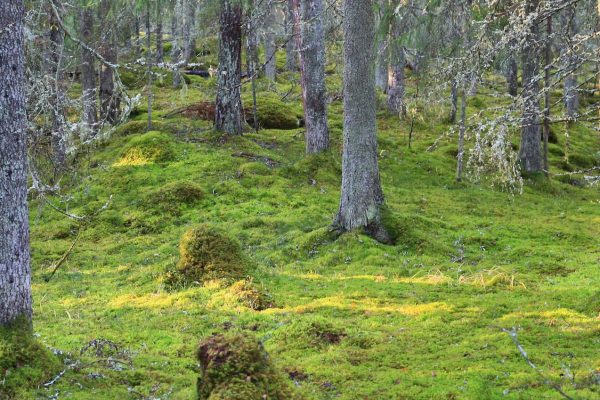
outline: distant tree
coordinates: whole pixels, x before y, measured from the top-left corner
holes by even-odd
[[[276,31],[275,31],[277,22],[275,12],[276,14],[276,6],[274,2],[270,0],[268,0],[266,6],[264,21],[264,27],[265,31],[264,36],[264,50],[265,48],[264,57],[264,65],[265,77],[270,80],[275,80],[276,76],[276,53],[277,49],[276,36]]]
[[[369,235],[382,242],[391,242],[390,236],[382,224],[380,209],[384,201],[380,180],[377,156],[376,123],[375,58],[375,36],[373,6],[373,0],[344,0],[344,130],[341,198],[339,211],[334,221],[333,227],[340,232],[362,228]]]
[[[243,112],[241,98],[241,58],[242,36],[242,6],[240,0],[222,0],[220,11],[220,32],[219,55],[219,65],[217,73],[217,90],[215,120],[215,129],[234,135],[242,135]]]
[[[98,127],[97,96],[96,71],[96,63],[93,53],[87,48],[81,46],[81,83],[83,94],[83,121],[92,137],[96,134]],[[81,40],[89,46],[93,44],[94,26],[94,19],[92,6],[83,5],[81,9],[80,24],[80,34]]]
[[[0,36],[0,191],[0,325],[5,325],[21,317],[31,320],[32,310],[30,275],[30,262],[27,193],[27,129],[26,107],[24,23],[25,9],[23,0],[3,0],[0,4],[0,25],[2,29]]]

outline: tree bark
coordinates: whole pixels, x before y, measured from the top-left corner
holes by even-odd
[[[186,0],[185,5],[186,3],[183,31],[183,54],[185,65],[189,64],[190,60],[195,54],[195,43],[196,39],[195,30],[195,24],[196,2],[195,0]]]
[[[376,123],[375,58],[375,36],[373,6],[373,0],[344,0],[344,133],[341,197],[339,211],[332,226],[340,232],[363,228],[367,234],[382,242],[388,243],[392,240],[382,224],[380,208],[384,201],[380,180],[377,156]]]
[[[392,23],[392,31],[390,39],[390,62],[393,74],[388,89],[388,109],[390,113],[396,113],[402,118],[406,117],[405,89],[405,72],[406,60],[404,47],[400,42],[401,30],[400,21],[395,16]]]
[[[147,93],[147,131],[151,131],[153,127],[152,124],[152,114],[153,92],[152,60],[151,43],[151,7],[150,2],[147,3],[146,18],[146,42],[147,47],[146,54],[147,76],[147,83],[146,87]]]
[[[66,148],[65,115],[64,107],[65,95],[62,83],[63,77],[61,64],[64,47],[64,33],[60,27],[55,14],[52,8],[52,4],[58,9],[56,2],[52,0],[53,1],[49,6],[48,14],[49,18],[49,45],[47,55],[48,74],[53,84],[51,99],[52,119],[52,130],[51,135],[52,153],[54,166],[56,173],[65,167],[66,161]]]
[[[294,0],[287,0],[286,17],[286,40],[287,38],[286,47],[286,70],[293,72],[296,72],[298,69],[298,53],[297,42],[294,37],[295,33],[295,29],[294,27],[295,23],[294,14]],[[324,16],[321,16],[321,24]]]
[[[265,77],[270,80],[276,80],[276,53],[277,49],[275,27],[276,22],[275,19],[275,7],[273,3],[269,2],[267,10],[265,25],[265,41],[264,45],[265,49],[265,59],[264,61]]]
[[[81,51],[81,83],[83,95],[82,101],[83,103],[83,121],[90,135],[95,136],[97,129],[98,118],[97,105],[96,80],[96,68],[94,55],[82,46]],[[80,35],[82,39],[88,46],[92,46],[93,42],[93,27],[94,19],[91,7],[83,7],[80,24]]]
[[[459,131],[457,159],[457,166],[456,179],[458,183],[462,180],[464,157],[464,145],[466,129],[466,111],[467,95],[465,90],[463,90],[461,98],[461,117]]]
[[[215,129],[233,135],[242,135],[243,112],[241,98],[241,79],[242,9],[240,0],[222,0],[220,12],[220,30],[219,63],[217,81],[217,90],[215,120]]]
[[[514,97],[518,95],[518,67],[516,58],[511,54],[508,59],[506,70],[506,75],[508,91],[509,94]]]
[[[100,71],[100,117],[103,123],[106,122],[112,124],[116,123],[118,118],[119,100],[115,94],[114,75],[113,69],[103,64],[102,63]],[[100,54],[108,61],[113,64],[117,64],[117,50],[115,33],[109,24],[109,15],[111,4],[110,0],[102,0],[100,4],[100,20],[103,22],[102,25],[106,30],[102,36],[101,46],[99,50]]]
[[[543,140],[543,170],[547,175],[549,170],[548,155],[548,143],[550,132],[550,110],[551,104],[550,85],[551,76],[550,71],[552,52],[552,18],[550,15],[546,22],[546,33],[545,56],[544,79],[544,95]]]
[[[173,15],[171,21],[171,38],[172,42],[171,55],[172,63],[177,64],[181,61],[180,34],[180,30],[179,26],[178,21],[180,17],[182,6],[182,0],[177,0],[175,4],[175,8],[173,11]],[[173,87],[178,89],[181,85],[181,76],[178,68],[174,68],[173,75]]]
[[[310,154],[324,151],[329,148],[329,133],[327,119],[327,105],[325,79],[325,52],[323,19],[323,0],[306,0],[301,2],[301,11],[302,17],[301,32],[300,61],[302,66],[301,74],[306,134],[306,152]]]
[[[389,72],[388,53],[387,49],[389,36],[383,33],[383,31],[387,32],[387,29],[381,29],[381,25],[383,22],[383,15],[390,0],[378,0],[379,6],[376,16],[376,28],[381,32],[377,36],[377,45],[376,68],[376,86],[386,93],[388,89]]]
[[[253,75],[260,75],[261,71],[256,70],[260,64],[259,55],[259,47],[258,26],[256,12],[256,0],[250,0],[251,4],[248,19],[246,37],[247,42],[246,51],[247,70],[252,72]]]
[[[453,124],[456,122],[456,118],[458,105],[458,83],[456,79],[453,79],[451,83],[451,109],[449,118],[449,122]]]
[[[163,13],[162,4],[161,0],[156,0],[157,10],[157,15],[156,38],[156,63],[164,63],[163,34]]]
[[[564,44],[564,51],[571,51],[571,54],[566,57],[567,68],[575,70],[579,60],[573,48],[569,49],[571,43],[569,43],[579,32],[579,28],[574,5],[571,5],[565,9],[561,15],[561,22],[565,32],[565,36],[567,43]],[[567,117],[572,120],[575,118],[579,107],[578,82],[577,73],[574,71],[568,74],[564,80],[564,89],[563,94]]]
[[[540,172],[543,168],[542,162],[540,121],[539,83],[536,79],[539,72],[540,38],[538,24],[532,24],[526,34],[522,51],[523,100],[524,106],[522,115],[521,143],[519,157],[523,171],[528,172]],[[536,11],[540,0],[527,0],[525,13],[530,14]]]
[[[27,195],[27,156],[26,147],[27,143],[26,130],[27,126],[26,111],[24,21],[25,9],[23,0],[0,1],[0,25],[3,29],[0,39],[0,102],[0,325],[7,325],[19,318],[31,321],[32,309]]]

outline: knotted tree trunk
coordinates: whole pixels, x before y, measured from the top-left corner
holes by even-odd
[[[382,242],[391,242],[390,237],[383,226],[381,219],[380,208],[384,201],[380,180],[377,156],[376,123],[375,62],[375,36],[373,6],[373,0],[345,0],[344,5],[344,135],[341,195],[339,211],[334,222],[333,227],[340,232],[363,228],[367,234]]]
[[[3,28],[0,38],[0,192],[0,325],[6,325],[22,317],[30,320],[32,312],[27,194],[26,107],[26,95],[24,66],[25,48],[23,23],[25,10],[23,0],[2,0],[0,4],[0,24]]]
[[[538,172],[542,171],[541,133],[540,124],[539,83],[537,79],[539,73],[540,41],[539,29],[538,24],[532,23],[527,31],[522,51],[523,87],[523,100],[524,106],[522,116],[521,143],[519,155],[522,169],[526,172]],[[531,14],[537,10],[539,0],[528,0],[525,5],[527,14]]]
[[[327,105],[325,79],[325,52],[323,19],[323,0],[307,0],[301,2],[301,41],[300,50],[301,76],[306,130],[306,153],[318,153],[329,148],[329,135],[327,119]]]
[[[220,30],[219,63],[217,81],[217,96],[216,100],[215,129],[234,135],[242,135],[243,112],[241,98],[241,58],[242,36],[242,8],[240,0],[222,0],[220,14]]]

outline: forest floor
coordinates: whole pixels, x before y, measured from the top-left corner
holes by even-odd
[[[341,170],[342,103],[334,100],[329,109],[333,151],[317,156],[305,157],[302,129],[266,129],[229,139],[210,131],[210,122],[172,111],[214,98],[214,79],[192,78],[185,92],[164,87],[156,90],[154,133],[144,134],[146,115],[140,111],[105,143],[78,159],[77,177],[67,183],[69,202],[50,201],[72,214],[91,215],[111,198],[110,205],[83,227],[37,199],[31,202],[34,310],[34,327],[38,340],[56,351],[70,368],[49,385],[15,387],[14,398],[107,399],[194,399],[198,367],[194,353],[200,339],[227,329],[245,330],[261,341],[275,364],[306,399],[561,399],[557,387],[576,399],[600,398],[600,190],[584,188],[555,179],[528,178],[522,194],[512,194],[484,183],[455,183],[456,137],[444,137],[435,151],[425,150],[451,126],[442,120],[447,109],[420,111],[414,121],[411,148],[407,148],[411,117],[404,121],[383,112],[378,113],[380,164],[388,221],[400,235],[396,246],[386,246],[358,233],[345,234],[333,242],[326,233],[338,206]],[[239,299],[228,286],[216,281],[174,289],[165,285],[165,273],[178,262],[178,245],[183,232],[199,223],[215,226],[238,240],[254,266],[251,282],[268,296],[271,307],[258,312]],[[259,104],[276,118],[302,115],[297,86],[284,74],[277,85],[259,81]],[[569,148],[572,162],[583,166],[598,159],[599,139],[596,133],[576,127],[571,130]],[[555,127],[556,143],[550,143],[552,172],[560,172],[564,164],[565,128]],[[204,194],[193,200],[162,195],[160,189],[170,184],[199,186]],[[470,116],[498,102],[484,85],[469,107]],[[78,235],[78,241],[53,278],[46,283],[52,265],[68,250]],[[530,367],[507,332],[515,328],[516,338],[538,370]],[[341,91],[339,79],[329,77],[330,94]],[[60,371],[47,369],[48,381]]]

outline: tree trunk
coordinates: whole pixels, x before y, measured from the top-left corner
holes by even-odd
[[[388,35],[383,33],[383,31],[387,32],[387,29],[381,29],[381,25],[383,22],[383,16],[389,0],[378,0],[379,5],[379,9],[376,13],[376,28],[380,33],[376,35],[377,39],[376,73],[376,86],[386,93],[388,89],[388,82],[389,78],[388,71],[388,56],[387,52],[388,40]]]
[[[456,179],[459,183],[462,179],[463,170],[464,154],[464,145],[466,129],[466,111],[467,95],[465,90],[463,89],[461,99],[461,117],[459,131],[457,159],[457,166]]]
[[[26,150],[27,140],[26,131],[27,127],[26,108],[24,22],[25,10],[23,0],[0,1],[0,26],[5,27],[0,35],[0,91],[0,150],[0,325],[7,325],[19,318],[31,321],[32,310],[27,195],[27,154]]]
[[[565,43],[565,51],[571,51],[571,54],[566,57],[567,68],[575,70],[579,60],[574,49],[568,49],[569,43],[579,32],[578,22],[574,5],[571,5],[565,9],[561,15],[561,23],[564,28],[567,43]],[[564,90],[563,94],[567,117],[571,120],[575,118],[579,107],[578,82],[577,75],[575,71],[568,73],[564,80]]]
[[[275,27],[276,23],[275,18],[275,5],[269,2],[267,11],[265,26],[265,59],[264,63],[265,77],[270,80],[276,80],[276,53],[277,49]]]
[[[162,4],[161,0],[156,0],[157,10],[157,15],[156,38],[156,63],[164,63],[163,36],[163,13]]]
[[[396,16],[392,23],[392,33],[390,39],[390,58],[393,74],[392,79],[388,88],[388,109],[390,113],[396,113],[402,118],[406,117],[405,92],[405,72],[406,60],[404,46],[400,43],[401,29],[400,22]]]
[[[97,129],[98,116],[97,111],[96,78],[96,68],[94,55],[89,51],[82,47],[81,50],[81,83],[83,95],[82,101],[83,103],[83,121],[86,127],[89,132],[90,136],[95,136]],[[91,7],[83,7],[82,12],[80,26],[80,34],[81,38],[88,46],[92,46],[93,40],[93,27],[94,19]]]
[[[551,81],[550,67],[552,55],[552,18],[551,16],[547,18],[546,31],[545,57],[544,80],[544,107],[543,130],[543,168],[545,173],[548,174],[549,169],[548,158],[548,143],[550,132],[550,113],[551,101],[550,94],[551,86],[550,88]]]
[[[542,162],[540,122],[539,83],[536,79],[539,72],[540,39],[538,24],[532,24],[526,34],[525,42],[522,50],[523,88],[523,99],[524,105],[522,117],[521,143],[519,157],[523,171],[528,172],[540,172],[543,168]],[[527,0],[526,5],[526,13],[531,14],[537,10],[539,0]]]
[[[294,26],[295,22],[293,11],[294,7],[294,0],[287,0],[286,17],[286,60],[286,70],[293,72],[296,72],[298,69],[298,49],[296,45],[297,41],[295,39],[295,30]],[[321,24],[324,16],[320,16]]]
[[[196,2],[195,0],[186,0],[185,15],[184,19],[183,34],[183,54],[185,65],[189,64],[190,60],[195,54],[195,42],[196,38],[195,31],[195,24]]]
[[[171,38],[172,42],[171,55],[172,63],[176,65],[180,63],[181,59],[180,36],[180,32],[178,22],[181,14],[182,4],[181,5],[182,0],[177,0],[171,21]],[[173,73],[173,87],[178,89],[181,85],[181,76],[178,67],[175,67]]]
[[[246,53],[247,69],[248,71],[252,70],[254,75],[260,75],[261,71],[257,71],[260,64],[259,55],[259,43],[258,30],[256,2],[255,0],[251,0],[251,5],[248,19],[246,36],[247,44]]]
[[[107,122],[113,124],[117,122],[118,116],[119,101],[114,91],[114,70],[102,63],[100,73],[100,117],[103,123]],[[117,64],[117,51],[116,40],[114,31],[109,25],[109,13],[111,5],[109,0],[102,0],[100,4],[100,20],[103,21],[102,25],[107,30],[102,36],[101,46],[99,50],[101,55],[109,62],[113,64]]]
[[[511,54],[508,59],[506,70],[506,75],[508,90],[509,94],[514,97],[518,95],[518,67],[516,58]]]
[[[323,19],[323,0],[306,0],[301,2],[301,14],[302,14],[300,55],[302,88],[306,131],[306,150],[308,154],[320,152],[329,149],[329,135],[327,119],[327,105],[325,81],[325,49]]]
[[[458,105],[458,82],[454,78],[451,83],[451,109],[449,118],[449,122],[453,124],[456,122],[457,109]]]
[[[136,59],[140,59],[141,57],[141,35],[140,37],[141,18],[138,14],[135,17],[135,36],[136,34],[135,45]]]
[[[215,120],[215,129],[233,135],[242,135],[243,112],[241,98],[241,78],[242,8],[240,0],[222,0],[220,14],[220,32],[219,65],[217,75],[217,90]]]
[[[146,53],[147,75],[147,131],[151,131],[153,127],[152,124],[152,113],[153,91],[152,84],[153,86],[152,65],[151,38],[151,7],[150,2],[147,3],[146,18],[146,36],[147,48]]]
[[[53,10],[52,5],[59,9],[53,0],[48,9],[49,23],[50,27],[49,36],[49,44],[47,61],[48,69],[48,74],[53,81],[53,85],[51,98],[52,116],[52,130],[51,135],[52,153],[54,166],[56,173],[65,167],[66,161],[66,147],[65,116],[64,105],[65,95],[62,83],[63,77],[61,64],[64,47],[64,32],[59,28],[59,23]]]
[[[375,36],[373,6],[373,0],[344,0],[344,7],[344,139],[340,208],[334,222],[333,227],[340,232],[363,228],[367,234],[382,242],[391,243],[391,238],[383,226],[381,219],[380,208],[384,201],[380,180],[377,156],[376,123],[375,60]]]

